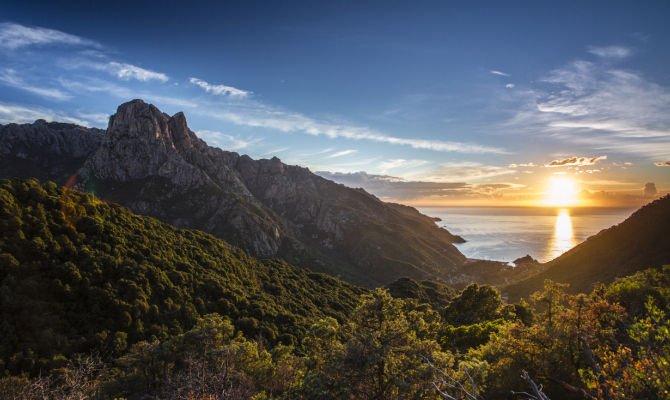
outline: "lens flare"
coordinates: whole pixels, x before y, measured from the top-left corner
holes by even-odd
[[[549,189],[546,194],[543,204],[547,206],[564,207],[574,206],[579,203],[577,186],[575,182],[568,178],[560,177],[562,178],[552,178],[550,181]]]

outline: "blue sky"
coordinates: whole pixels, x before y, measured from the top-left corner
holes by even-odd
[[[172,3],[22,2],[4,1],[0,7],[0,123],[29,122],[41,118],[102,127],[120,103],[140,97],[170,114],[185,111],[191,129],[210,144],[258,158],[277,156],[287,163],[302,165],[347,184],[365,187],[382,198],[416,204],[473,204],[534,202],[542,197],[553,177],[570,177],[593,204],[627,204],[649,200],[654,190],[642,191],[646,183],[653,182],[659,195],[670,188],[670,150],[670,3],[664,2],[446,2],[316,2]]]

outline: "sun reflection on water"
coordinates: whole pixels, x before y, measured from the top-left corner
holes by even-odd
[[[568,209],[560,209],[555,222],[554,234],[551,241],[549,249],[550,256],[546,259],[553,259],[559,256],[573,247],[577,244],[574,235],[571,218]]]

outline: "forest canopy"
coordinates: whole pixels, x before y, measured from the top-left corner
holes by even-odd
[[[546,280],[544,288],[518,303],[506,304],[495,287],[471,284],[460,292],[439,283],[400,279],[385,289],[367,290],[275,260],[259,260],[213,236],[197,231],[177,229],[151,218],[139,216],[118,205],[102,203],[92,195],[30,180],[0,180],[0,391],[9,399],[115,398],[244,399],[503,399],[534,398],[594,399],[667,399],[670,388],[670,266],[645,270],[588,293],[570,294],[563,285]]]

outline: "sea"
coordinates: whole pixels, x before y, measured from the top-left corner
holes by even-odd
[[[602,230],[622,222],[636,210],[632,208],[584,208],[518,207],[417,207],[423,214],[441,219],[437,224],[452,233],[464,238],[466,243],[456,245],[459,250],[469,258],[503,261],[509,262],[528,254],[542,263],[553,259]]]

